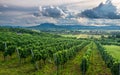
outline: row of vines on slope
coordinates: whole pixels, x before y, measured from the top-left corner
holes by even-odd
[[[85,53],[82,59],[82,62],[80,64],[80,68],[82,72],[82,75],[85,75],[90,63],[90,57],[92,53],[92,47],[89,47]],[[92,45],[93,45],[93,42],[89,43]]]
[[[106,64],[108,68],[110,68],[113,75],[120,75],[120,62],[114,58],[104,49],[100,43],[96,42],[97,45],[100,53],[101,53],[102,57]]]
[[[74,46],[69,49],[64,50],[60,51],[57,52],[53,55],[55,64],[57,68],[57,71],[59,71],[59,67],[60,65],[64,65],[67,61],[74,57],[77,53],[79,51],[89,43],[90,42],[83,42],[83,43],[76,46]],[[57,73],[58,75],[58,72]]]
[[[2,35],[4,36],[0,36],[1,40],[0,38],[0,51],[3,53],[4,59],[8,56],[13,56],[11,55],[16,54],[18,56],[19,60],[19,62],[23,61],[25,59],[30,57],[30,59],[31,63],[36,64],[37,61],[42,61],[40,60],[44,61],[44,65],[46,61],[46,60],[50,58],[51,59],[53,59],[53,57],[55,53],[59,53],[61,51],[63,52],[67,50],[69,51],[68,53],[73,50],[73,52],[70,53],[72,54],[73,56],[75,52],[74,51],[75,50],[81,49],[82,47],[79,48],[79,46],[83,41],[71,38],[70,39],[59,37],[61,38],[42,37],[40,36],[33,36],[29,34],[24,34],[10,33],[6,33],[4,34]],[[36,69],[38,69],[38,66],[36,66]],[[82,44],[85,45],[85,44],[86,43]],[[0,34],[2,34],[1,32]]]

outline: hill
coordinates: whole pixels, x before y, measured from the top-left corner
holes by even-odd
[[[120,26],[90,26],[76,25],[56,25],[52,23],[45,23],[35,26],[28,27],[26,28],[33,29],[44,31],[56,31],[69,30],[120,30]]]

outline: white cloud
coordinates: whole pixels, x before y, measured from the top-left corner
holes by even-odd
[[[8,5],[4,4],[3,3],[3,7],[8,8]]]
[[[112,25],[119,25],[120,27],[120,19],[116,20],[118,19],[93,19],[81,18],[83,19],[79,19],[82,21],[77,21],[80,23],[84,25],[88,25],[99,26]]]
[[[34,12],[34,16],[39,17],[46,16],[47,17],[60,18],[69,19],[78,17],[76,16],[78,13],[79,12],[72,11],[72,10],[65,7],[59,6],[42,6],[44,7],[40,6],[39,7],[39,12],[35,13]]]
[[[66,16],[65,15],[65,13],[60,7],[56,6],[47,6],[41,7],[40,5],[39,9],[39,13],[35,15],[38,16],[42,16],[51,17],[58,18]]]
[[[86,23],[90,20],[86,18],[77,18],[76,20],[80,23],[86,25],[85,23]]]
[[[0,12],[0,16],[2,13],[3,12]]]
[[[27,7],[25,6],[29,7],[41,5],[59,5],[69,3],[79,2],[82,0],[0,0],[1,3],[3,4],[7,4],[19,6],[24,6]]]

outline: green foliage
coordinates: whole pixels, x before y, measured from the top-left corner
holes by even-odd
[[[20,58],[27,58],[30,54],[30,50],[29,50],[19,47],[18,50],[20,54]]]
[[[118,75],[119,73],[119,62],[114,58],[112,57],[114,56],[112,56],[104,49],[100,43],[96,42],[97,45],[101,54],[103,59],[109,68],[110,68],[113,75]]]
[[[5,50],[5,43],[4,42],[0,42],[0,51],[4,52]]]
[[[41,51],[35,50],[33,51],[34,55],[32,58],[31,62],[34,63],[37,61],[40,61],[42,58],[42,54],[39,52]]]
[[[8,46],[4,53],[4,56],[8,56],[6,55],[12,56],[12,55],[15,51],[16,50],[16,46],[14,45],[10,45],[12,46]]]
[[[115,75],[119,75],[120,71],[120,63],[116,62],[115,62],[111,68],[112,74]]]
[[[90,60],[89,62],[92,51],[90,48],[88,48],[85,54],[82,59],[82,61],[80,65],[80,68],[83,74],[84,75],[85,75],[86,72],[89,66]]]
[[[58,66],[64,64],[69,60],[76,55],[76,53],[88,44],[90,42],[85,42],[81,44],[76,46],[71,47],[70,49],[59,51],[54,54],[53,53],[54,59],[54,61],[57,67]]]
[[[46,61],[51,59],[52,61],[54,57],[54,60],[56,65],[62,65],[64,64],[69,60],[76,55],[76,53],[84,47],[87,43],[82,43],[83,41],[78,39],[72,38],[66,38],[59,36],[51,34],[41,32],[37,32],[29,30],[21,29],[17,28],[17,29],[6,28],[1,30],[0,35],[0,49],[1,47],[0,51],[3,51],[4,57],[9,56],[7,55],[12,56],[15,52],[16,49],[16,53],[15,56],[17,54],[18,57],[15,58],[17,58],[21,61],[18,62],[21,62],[27,59],[29,59],[29,62],[30,60],[32,64],[36,65],[36,69],[37,68],[37,64],[36,64],[38,61],[41,62],[41,60],[45,62],[43,63],[46,64]],[[7,45],[6,50],[5,47],[5,41]],[[56,53],[58,54],[55,54]]]
[[[81,65],[80,63],[80,68],[83,73],[83,75],[85,75],[86,72],[88,68],[88,60],[84,57],[82,60]]]
[[[42,50],[40,51],[42,55],[42,58],[45,64],[45,60],[46,60],[48,56],[48,52],[46,50]]]

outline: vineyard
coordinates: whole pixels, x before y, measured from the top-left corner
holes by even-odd
[[[94,39],[95,38],[89,39],[81,39],[70,37],[65,37],[57,35],[40,32],[33,31],[29,30],[21,29],[3,29],[1,30],[0,31],[0,75],[46,75],[120,75],[120,60],[120,46],[110,45],[105,45],[106,43],[103,44],[103,41]]]

